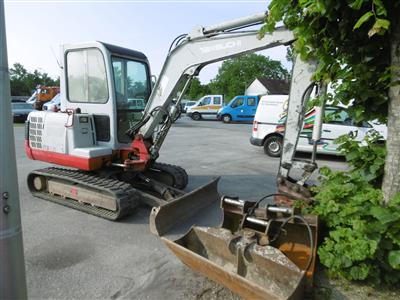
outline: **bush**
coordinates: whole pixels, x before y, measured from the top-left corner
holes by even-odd
[[[376,143],[379,138],[375,133],[365,139],[361,145],[347,137],[342,137],[338,140],[343,143],[341,147],[345,153],[351,168],[348,172],[334,172],[326,168],[321,168],[321,185],[315,188],[315,205],[308,211],[320,216],[321,220],[325,222],[329,231],[318,251],[321,263],[326,266],[331,274],[340,276],[350,280],[371,280],[378,283],[383,281],[387,283],[400,283],[400,195],[394,198],[388,205],[384,206],[382,192],[378,186],[379,179],[383,173],[384,155],[384,148]]]

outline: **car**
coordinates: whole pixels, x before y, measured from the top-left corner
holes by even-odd
[[[264,147],[264,151],[268,156],[275,157],[281,156],[283,149],[283,139],[285,130],[286,112],[288,95],[268,95],[262,97],[255,116],[250,142],[252,145]],[[365,136],[370,130],[375,130],[382,136],[382,140],[386,140],[387,134],[387,129],[385,125],[377,125],[372,122],[367,122],[357,123],[348,115],[346,107],[328,105],[325,109],[325,115],[322,127],[321,138],[317,144],[317,153],[322,154],[327,154],[339,156],[344,155],[338,149],[339,145],[334,142],[340,136],[346,134],[353,136],[356,141],[361,142]],[[300,134],[296,150],[300,152],[313,152],[313,144],[312,135],[316,111],[314,107],[308,111],[304,118],[303,128]]]
[[[21,102],[13,102],[11,103],[12,107],[12,113],[14,122],[25,122],[30,112],[35,111],[35,109],[33,109],[32,105],[27,103]]]
[[[190,101],[186,101],[184,104],[183,108],[183,112],[186,113],[188,108],[196,104],[197,102],[198,101],[194,101],[188,100]]]
[[[144,99],[138,98],[128,98],[127,101],[127,107],[128,105],[129,109],[143,111],[145,108],[145,103]]]
[[[217,114],[219,109],[223,107],[223,95],[207,95],[196,101],[196,104],[187,108],[186,115],[196,121],[203,119],[217,119]]]
[[[236,122],[245,121],[253,121],[259,101],[260,97],[258,96],[239,95],[235,97],[225,106],[220,109],[217,114],[217,119],[221,120],[225,123],[229,123],[232,121]]]

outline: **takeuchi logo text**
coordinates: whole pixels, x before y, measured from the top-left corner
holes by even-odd
[[[200,47],[201,52],[203,53],[207,53],[215,51],[218,51],[241,46],[241,41],[239,40],[235,40],[237,41],[230,41],[225,43],[221,43],[216,45],[204,47]]]

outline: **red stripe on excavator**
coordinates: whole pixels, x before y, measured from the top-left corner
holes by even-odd
[[[29,146],[29,141],[25,140],[25,151],[27,155],[30,159],[42,161],[55,164],[74,168],[82,170],[89,171],[95,170],[101,168],[107,161],[111,159],[111,155],[109,156],[105,156],[90,158],[81,157],[64,154],[48,151],[33,149]]]

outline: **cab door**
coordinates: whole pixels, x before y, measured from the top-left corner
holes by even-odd
[[[214,96],[213,99],[213,104],[218,111],[219,107],[220,109],[222,105],[222,97],[220,96]]]
[[[249,97],[248,96],[246,100],[246,104],[244,107],[244,114],[242,118],[242,120],[247,121],[252,121],[254,118],[256,112],[257,106],[257,97],[253,96]]]
[[[212,106],[213,114],[212,113],[213,118],[216,118],[217,116],[218,111],[222,106],[222,97],[220,96],[213,96]]]
[[[200,101],[195,109],[198,113],[200,113],[202,118],[208,118],[212,112],[210,108],[212,101],[212,97],[208,96],[206,97],[205,97]]]
[[[244,108],[245,110],[245,102],[244,97],[240,96],[239,95],[231,104],[231,112],[232,120],[234,121],[238,121],[243,120],[243,116],[245,115]]]

